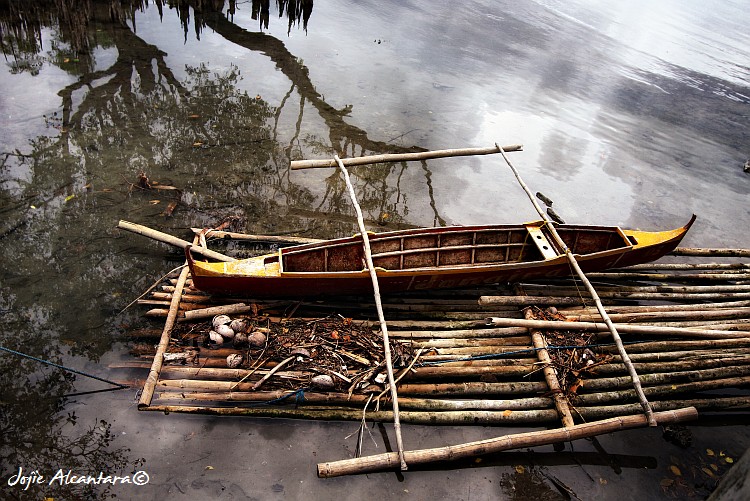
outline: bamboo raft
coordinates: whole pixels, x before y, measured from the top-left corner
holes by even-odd
[[[575,422],[588,421],[638,414],[641,410],[623,364],[596,313],[588,304],[587,295],[572,278],[548,283],[538,281],[479,289],[388,296],[383,303],[393,343],[412,353],[397,370],[402,422],[425,424],[538,425],[561,420],[559,401],[564,401]],[[707,255],[712,262],[689,262],[671,257],[657,263],[591,275],[613,321],[625,337],[626,346],[655,412],[693,406],[700,412],[748,411],[750,402],[750,263],[735,259],[748,256],[749,251],[677,249],[676,254],[694,261],[697,254]],[[295,319],[299,325],[321,324],[321,319],[344,319],[362,329],[376,329],[373,306],[367,298],[346,298],[338,302],[223,301],[193,289],[185,268],[178,277],[170,277],[141,304],[150,306],[147,316],[167,317],[170,304],[177,304],[172,329],[165,329],[159,343],[167,354],[194,353],[175,362],[165,362],[148,353],[126,366],[150,371],[154,393],[144,392],[139,409],[155,411],[333,420],[361,420],[369,402],[366,419],[389,422],[393,418],[385,392],[363,393],[340,387],[334,391],[320,391],[308,386],[310,374],[303,364],[277,369],[280,361],[256,351],[229,346],[211,350],[199,345],[211,318],[218,313],[239,314],[288,331]],[[242,355],[246,364],[236,369],[226,368],[226,356],[235,353]],[[371,355],[356,355],[341,348],[350,365]],[[258,382],[268,377],[285,384],[258,388]],[[721,255],[736,258],[731,262],[715,263]],[[318,333],[320,340],[330,342],[324,332]],[[552,314],[556,320],[538,319]]]
[[[141,303],[153,306],[147,315],[167,318],[154,355],[132,366],[149,369],[138,410],[332,420],[393,421],[399,452],[359,457],[318,465],[318,476],[326,477],[408,466],[577,439],[634,427],[664,425],[698,418],[698,413],[747,412],[750,403],[750,263],[741,261],[750,256],[747,249],[678,249],[661,262],[584,275],[573,253],[551,225],[550,234],[565,253],[573,277],[458,290],[390,294],[383,301],[375,274],[366,227],[343,160],[333,156],[347,183],[357,216],[374,292],[374,298],[346,298],[323,302],[262,301],[252,298],[231,301],[203,294],[192,286],[187,267]],[[509,435],[434,449],[404,451],[399,423],[490,425],[546,424],[560,421],[563,428]],[[224,336],[210,330],[213,315],[241,315],[240,328],[259,343],[222,348]],[[501,153],[544,222],[550,222],[505,152],[512,148],[496,145],[481,154]],[[447,150],[430,155],[480,154],[475,150]],[[205,235],[201,231],[192,244],[206,254]],[[139,233],[145,228],[121,221],[120,227]],[[150,237],[165,241],[172,238],[146,229]],[[189,249],[190,243],[178,239],[170,244]],[[216,255],[219,261],[233,261],[230,256]],[[218,344],[203,351],[208,339]],[[368,163],[384,159],[362,158]]]

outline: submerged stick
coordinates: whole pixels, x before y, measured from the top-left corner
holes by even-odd
[[[541,216],[557,244],[563,249],[570,264],[592,297],[600,314],[617,345],[619,353],[633,380],[633,384],[647,418],[650,426],[656,426],[656,421],[653,416],[653,411],[642,389],[638,375],[629,358],[617,330],[608,315],[595,289],[582,270],[572,252],[560,236],[545,214],[536,202],[531,192],[520,176],[519,172],[511,162],[501,147],[496,143],[495,145],[512,171],[540,216]]]
[[[409,462],[413,465],[468,458],[513,449],[519,449],[575,440],[632,428],[641,427],[650,423],[644,415],[634,415],[575,425],[568,428],[538,431],[515,434],[474,442],[437,448],[404,452]],[[327,478],[350,474],[372,472],[393,469],[397,464],[398,455],[393,452],[372,456],[318,464],[318,477]],[[655,413],[653,418],[660,424],[673,423],[696,419],[699,412],[693,407]]]
[[[336,155],[334,159],[342,172],[353,204],[355,209],[362,238],[367,266],[372,281],[374,297],[379,320],[384,349],[384,354],[391,397],[397,445],[401,466],[401,470],[406,471],[408,467],[404,457],[399,415],[398,398],[394,376],[387,325],[384,316],[381,300],[378,280],[372,256],[369,240],[362,213],[347,171],[340,158]]]
[[[397,162],[420,160],[458,156],[465,156],[494,154],[499,153],[498,147],[489,147],[485,148],[475,148],[455,149],[437,150],[413,153],[391,154],[386,154],[340,159],[344,166],[354,166],[378,163]],[[337,167],[337,160],[322,159],[320,160],[303,160],[291,161],[291,169],[295,170],[315,168]],[[523,146],[519,144],[502,147],[505,152],[521,151]]]

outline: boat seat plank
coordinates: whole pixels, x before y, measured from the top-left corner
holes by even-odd
[[[559,255],[542,231],[541,227],[537,226],[530,226],[526,226],[530,236],[543,256],[545,260],[554,259]]]

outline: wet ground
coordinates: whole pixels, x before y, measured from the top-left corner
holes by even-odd
[[[380,2],[373,6],[352,2],[281,2],[264,13],[263,2],[177,2],[172,8],[151,2],[67,2],[8,2],[0,8],[0,28],[5,64],[0,72],[0,319],[0,345],[112,380],[133,381],[144,373],[109,367],[129,360],[126,331],[161,327],[134,308],[118,312],[182,259],[167,247],[114,229],[122,218],[185,237],[189,227],[230,222],[247,232],[325,237],[351,235],[357,225],[340,176],[331,170],[290,171],[290,159],[521,143],[525,151],[511,156],[529,186],[553,199],[558,213],[568,222],[612,224],[649,229],[680,227],[694,212],[699,216],[684,245],[750,248],[749,176],[742,167],[750,157],[750,85],[748,15],[740,1],[629,2]],[[90,394],[109,385],[5,352],[1,354],[0,448],[3,498],[81,497],[81,485],[45,481],[25,491],[12,475],[37,470],[49,480],[60,470],[81,474],[148,472],[147,485],[99,485],[90,497],[230,499],[362,499],[443,497],[457,499],[636,499],[706,497],[719,477],[750,444],[746,420],[706,419],[687,428],[692,441],[686,449],[663,439],[661,429],[630,431],[568,446],[560,453],[547,446],[424,471],[318,480],[315,463],[353,455],[357,424],[145,414],[136,410],[137,388]],[[374,229],[529,220],[536,215],[501,158],[490,156],[352,169],[353,181],[367,219]],[[404,426],[405,446],[413,449],[464,442],[520,431],[506,428]],[[380,453],[394,443],[391,425],[373,428],[364,453]],[[152,190],[135,185],[141,171],[148,176]]]

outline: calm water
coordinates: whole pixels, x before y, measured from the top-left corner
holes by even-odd
[[[684,243],[689,246],[750,248],[750,175],[742,171],[750,155],[747,118],[750,111],[750,16],[741,1],[692,1],[382,2],[320,1],[304,14],[280,15],[276,4],[263,16],[262,2],[226,3],[179,2],[179,9],[148,2],[68,2],[8,2],[0,8],[0,31],[5,64],[0,71],[0,339],[1,345],[112,379],[137,378],[141,374],[107,367],[129,358],[121,334],[133,328],[159,328],[135,308],[116,314],[163,273],[180,263],[179,255],[161,245],[114,229],[122,218],[185,237],[190,226],[216,225],[225,220],[248,232],[326,237],[352,234],[356,224],[341,178],[333,171],[290,171],[289,159],[522,143],[525,151],[511,157],[532,190],[544,192],[567,222],[612,224],[649,229],[678,227],[695,212],[699,219]],[[621,464],[621,470],[601,461],[590,444],[577,444],[579,457],[541,448],[532,455],[510,454],[482,467],[409,474],[403,480],[392,474],[322,481],[315,478],[315,463],[349,456],[356,424],[289,422],[143,414],[136,411],[135,389],[86,395],[72,394],[106,388],[105,384],[1,353],[2,488],[11,497],[26,495],[6,480],[21,467],[51,476],[61,469],[82,473],[147,471],[151,481],[144,487],[115,486],[109,492],[123,498],[298,498],[306,494],[321,499],[443,496],[461,500],[561,496],[545,475],[553,475],[584,499],[651,498],[676,494],[659,486],[672,464],[696,472],[707,447],[739,456],[750,443],[747,426],[693,427],[694,445],[686,451],[665,443],[657,430],[624,433],[599,440]],[[536,214],[500,157],[478,157],[351,169],[364,215],[374,229],[530,220]],[[407,449],[484,439],[509,430],[406,427]],[[35,496],[73,497],[75,485],[31,488]],[[706,495],[712,481],[697,474],[687,481],[688,492]],[[154,185],[178,188],[143,191],[132,185],[143,171]],[[91,497],[106,495],[101,486]]]

